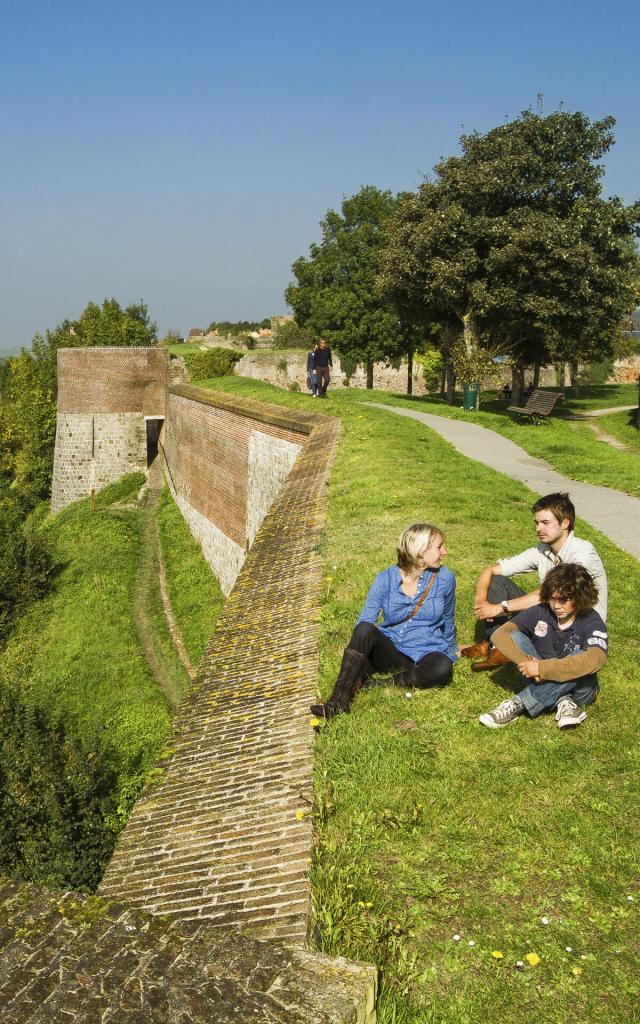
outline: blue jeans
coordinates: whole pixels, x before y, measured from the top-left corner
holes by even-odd
[[[534,717],[555,707],[560,699],[565,696],[570,696],[580,705],[590,704],[595,700],[599,690],[598,678],[596,672],[564,683],[549,681],[538,683],[531,683],[518,694],[530,716]],[[535,647],[530,638],[518,630],[511,633],[511,638],[522,651],[526,655],[539,660]]]

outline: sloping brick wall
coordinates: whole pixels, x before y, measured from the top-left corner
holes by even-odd
[[[307,440],[309,428],[305,417],[283,416],[282,408],[265,415],[266,407],[255,402],[247,403],[189,385],[169,388],[166,418],[162,441],[167,481],[186,521],[197,539],[225,594],[229,593],[241,568],[245,555],[282,484]]]
[[[163,764],[162,783],[145,791],[136,805],[99,890],[101,896],[116,897],[151,912],[225,927],[243,925],[260,935],[295,941],[306,939],[310,915],[309,862],[312,840],[312,739],[308,706],[315,694],[318,666],[317,637],[323,565],[315,549],[323,534],[327,480],[341,432],[340,420],[291,412],[246,400],[207,393],[212,408],[281,432],[283,436],[302,435],[307,441],[261,526],[209,644],[195,684],[177,717],[171,755]]]

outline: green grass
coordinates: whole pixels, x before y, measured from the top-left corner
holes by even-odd
[[[56,516],[44,518],[38,509],[39,528],[47,532],[57,567],[51,593],[27,609],[2,652],[0,681],[19,690],[24,705],[49,722],[52,734],[59,725],[112,782],[113,790],[99,794],[106,831],[115,834],[121,829],[162,747],[171,723],[172,709],[189,680],[170,639],[157,585],[155,541],[149,509],[141,507],[136,499],[143,477],[136,473],[98,493],[94,510],[89,501],[76,502]],[[221,595],[203,558],[172,502],[164,497],[158,516],[166,560],[169,590],[176,602],[175,611],[193,661],[197,661],[221,605]],[[56,878],[47,866],[47,883],[64,885],[66,877],[77,878],[68,858],[62,858],[67,876]],[[37,784],[35,771],[30,782],[26,774],[24,799],[38,804],[40,796],[28,788]],[[30,877],[38,881],[38,851],[29,854]],[[68,809],[74,820],[82,820],[83,806]],[[78,862],[86,863],[87,853],[78,849]],[[13,795],[20,782],[12,780]],[[55,787],[55,778],[45,784]]]
[[[372,401],[404,407],[474,423],[488,428],[510,439],[530,454],[547,460],[559,472],[575,480],[611,487],[636,496],[640,494],[640,476],[637,454],[620,451],[598,441],[588,422],[567,420],[555,413],[540,426],[515,418],[507,412],[507,402],[491,397],[484,399],[479,412],[465,412],[459,407],[452,407],[433,397],[416,398],[376,391],[353,390],[353,400],[361,402]],[[599,408],[607,408],[609,403],[601,397],[586,398],[585,402],[600,402]],[[622,404],[618,392],[627,385],[611,385],[619,397],[611,399],[612,405]],[[603,417],[598,417],[597,422],[606,430]],[[601,392],[602,386],[593,386],[596,391]],[[341,397],[336,393],[335,402]],[[617,414],[625,418],[627,413]],[[563,404],[561,410],[568,411]]]
[[[637,410],[632,410],[598,417],[596,422],[602,429],[615,437],[630,447],[636,454],[640,454],[640,431],[635,424],[636,420]]]
[[[559,731],[550,715],[493,732],[479,725],[477,718],[518,686],[510,669],[474,677],[467,663],[458,663],[450,688],[405,696],[404,691],[381,687],[360,692],[351,714],[339,717],[321,731],[316,747],[317,841],[312,872],[319,941],[325,951],[377,963],[383,973],[378,1015],[382,1024],[593,1023],[621,1024],[637,1020],[640,985],[638,967],[640,755],[639,749],[637,593],[640,587],[640,565],[580,520],[577,533],[595,542],[609,573],[612,658],[602,674],[603,693],[584,724],[574,732]],[[330,692],[340,659],[374,572],[394,561],[396,539],[404,525],[425,517],[446,529],[450,564],[458,579],[457,625],[462,642],[474,636],[472,605],[475,578],[482,567],[500,555],[519,551],[532,540],[531,491],[464,458],[423,425],[362,407],[355,393],[336,393],[321,406],[324,414],[342,414],[345,431],[330,483],[325,555],[327,586],[321,617],[321,693]],[[256,383],[227,378],[213,387],[306,409],[310,400]],[[541,958],[535,968],[524,959],[531,953]]]
[[[604,408],[613,408],[618,406],[638,404],[638,384],[602,384],[598,385],[582,385],[580,389],[580,398],[567,397],[563,406],[573,412],[586,411]]]
[[[212,634],[218,616],[224,604],[224,595],[203,556],[199,546],[192,536],[169,491],[164,490],[157,516],[170,601],[186,649],[192,663],[197,665]]]
[[[3,671],[15,678],[21,678],[33,701],[57,718],[72,718],[87,744],[118,766],[119,790],[117,805],[123,822],[161,746],[171,721],[166,697],[160,692],[146,662],[133,619],[133,601],[138,563],[139,544],[137,508],[130,507],[143,478],[138,473],[99,493],[94,512],[88,501],[77,502],[45,523],[58,568],[52,593],[29,609],[3,651]]]

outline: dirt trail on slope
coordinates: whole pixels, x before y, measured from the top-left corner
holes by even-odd
[[[167,589],[165,570],[156,515],[160,502],[161,488],[153,485],[157,482],[150,476],[150,487],[144,490],[141,499],[139,524],[140,538],[140,557],[134,594],[134,617],[140,640],[151,671],[159,686],[174,707],[178,704],[184,688],[178,672],[159,644],[151,613],[153,589],[158,588],[168,631],[173,645],[180,661],[190,679],[195,677],[196,670],[189,658],[173,613]]]

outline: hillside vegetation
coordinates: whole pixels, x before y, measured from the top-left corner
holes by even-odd
[[[144,511],[136,500],[143,474],[134,474],[98,493],[95,511],[88,500],[75,503],[56,516],[42,519],[39,527],[53,554],[55,568],[51,593],[28,607],[10,636],[0,662],[0,813],[5,824],[0,837],[0,871],[54,885],[91,889],[97,884],[118,834],[163,745],[171,720],[172,706],[151,669],[139,631],[141,592],[146,602],[152,649],[159,663],[172,673],[178,690],[186,688],[189,677],[177,661],[161,609],[156,579],[140,591],[140,573],[155,571],[141,561]],[[187,640],[191,659],[197,663],[222,604],[222,595],[171,498],[163,497],[159,514],[170,594],[182,595],[173,611]]]

